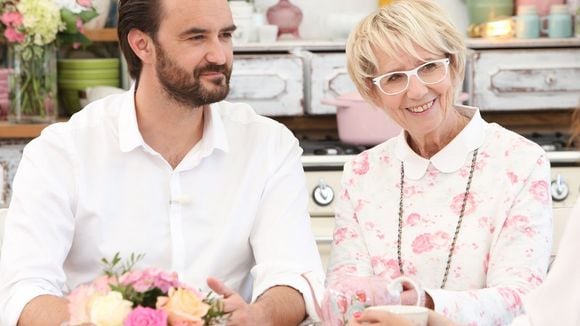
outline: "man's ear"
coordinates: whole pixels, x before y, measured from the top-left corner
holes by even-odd
[[[141,60],[145,64],[155,62],[154,51],[155,47],[152,38],[147,34],[137,29],[131,29],[127,35],[128,43],[133,51]]]

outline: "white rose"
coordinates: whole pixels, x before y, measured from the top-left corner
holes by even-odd
[[[132,310],[132,302],[123,299],[121,293],[112,291],[107,294],[108,295],[95,297],[90,303],[89,312],[91,323],[92,323],[98,326],[122,326],[124,320]]]

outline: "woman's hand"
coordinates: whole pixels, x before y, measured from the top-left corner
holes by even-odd
[[[353,317],[349,323],[349,326],[368,325],[375,325],[379,326],[383,325],[398,326],[414,326],[411,322],[403,317],[389,312],[384,311],[372,310],[366,310],[361,313],[355,313]]]
[[[432,299],[419,285],[419,289],[415,289],[410,284],[403,282],[403,291],[401,294],[401,305],[416,305],[418,297],[420,298],[420,306],[426,307],[430,309],[434,309],[434,304]]]
[[[384,326],[413,326],[412,322],[399,315],[394,314],[386,311],[370,310],[366,310],[361,313],[355,313],[354,318],[349,322],[349,326],[367,325]],[[429,312],[429,317],[427,326],[456,326],[456,324],[442,315],[431,310]]]

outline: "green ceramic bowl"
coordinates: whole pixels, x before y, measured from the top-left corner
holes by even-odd
[[[120,87],[120,81],[117,77],[113,79],[107,79],[77,80],[73,80],[59,79],[58,82],[59,89],[72,90],[84,90],[89,87],[98,86],[107,86]]]
[[[63,69],[58,71],[58,78],[65,80],[89,80],[112,79],[118,79],[120,74],[118,69],[110,69],[88,70],[77,70]]]
[[[79,70],[88,70],[111,69],[118,69],[121,61],[117,58],[100,58],[98,59],[62,59],[58,60],[58,69]]]

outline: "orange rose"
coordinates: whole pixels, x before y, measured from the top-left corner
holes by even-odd
[[[187,289],[179,288],[177,289],[171,288],[168,293],[168,297],[158,297],[156,305],[158,309],[162,309],[167,313],[169,322],[173,325],[203,326],[203,322],[202,317],[206,315],[210,307],[209,305],[205,303],[193,292]]]

